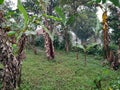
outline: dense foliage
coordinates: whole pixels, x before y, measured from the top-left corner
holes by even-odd
[[[119,14],[120,14],[119,8],[113,7],[115,6],[110,6],[110,9],[111,13],[109,17],[108,18],[110,28],[112,28],[111,37],[115,43],[118,43],[118,39],[120,38],[120,18]]]
[[[109,90],[114,90],[120,89],[119,85],[120,85],[119,77],[118,76],[120,73],[112,71],[111,69],[115,70],[119,70],[120,62],[120,10],[119,8],[120,6],[119,0],[27,0],[23,1],[21,0],[17,0],[17,6],[13,7],[15,3],[11,1],[7,0],[0,0],[0,62],[2,65],[0,68],[0,89],[5,90],[18,90],[16,89],[24,90],[22,89],[28,90],[32,89],[33,90],[51,90],[55,89],[66,90],[78,90],[76,89],[85,90],[100,90],[104,89]],[[100,10],[95,6],[99,6],[102,11],[102,19],[101,26],[96,14]],[[23,60],[26,56],[25,51],[25,47],[30,47],[34,50],[35,56],[32,54],[31,50],[26,50],[28,55],[27,59],[23,63]],[[21,73],[22,67],[22,62],[23,64],[23,73]],[[104,55],[105,62],[103,61],[103,57],[100,55]],[[112,2],[109,5],[107,1]],[[21,83],[21,74],[23,75]],[[58,31],[57,26],[60,26]],[[117,45],[113,44],[117,42]],[[73,40],[74,44],[71,43]],[[27,45],[25,44],[27,40]],[[76,57],[74,56],[76,52]],[[108,66],[111,68],[109,70]],[[107,13],[110,12],[110,15]],[[113,30],[110,32],[108,31]]]

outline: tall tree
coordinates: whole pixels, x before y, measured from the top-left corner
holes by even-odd
[[[52,20],[47,18],[43,16],[43,14],[48,15],[52,15],[54,3],[53,0],[43,1],[45,0],[26,0],[26,3],[25,1],[24,5],[27,9],[27,13],[28,12],[31,19],[32,21],[28,24],[31,24],[28,26],[33,26],[33,23],[36,28],[37,25],[41,25],[44,29],[43,32],[44,30],[44,46],[46,50],[45,49],[46,55],[46,57],[49,59],[54,59],[55,55],[54,53],[54,49],[53,42],[50,36],[50,34],[51,34],[53,30],[53,25],[52,27],[53,23]],[[44,23],[44,27],[42,23],[39,22],[43,22]],[[32,6],[36,7],[31,9]],[[47,32],[46,30],[47,28]]]
[[[79,12],[78,17],[77,15],[75,22],[76,20],[75,24],[76,23],[73,28],[73,30],[76,34],[81,40],[83,44],[86,43],[87,39],[91,37],[91,35],[92,37],[94,33],[93,28],[96,26],[97,16],[93,13],[97,11],[96,10],[91,8],[90,10],[88,7],[82,7],[85,8],[80,11]]]
[[[55,55],[54,50],[53,42],[50,37],[49,37],[47,33],[46,32],[45,43],[46,47],[45,45],[46,49],[46,51],[48,59],[54,59]],[[47,18],[45,21],[45,25],[50,32],[52,33],[53,31],[53,23],[51,18],[48,22]],[[52,15],[53,9],[53,0],[48,1],[50,2],[47,8],[47,15]]]
[[[99,4],[96,4],[101,7],[102,10],[104,10],[102,16],[103,31],[103,35],[104,47],[103,45],[104,53],[104,57],[107,61],[108,59],[108,61],[114,70],[115,68],[116,70],[116,66],[117,68],[120,64],[118,56],[119,57],[118,55],[120,54],[117,55],[116,57],[112,50],[110,50],[109,44],[110,42],[109,33],[108,34],[109,30],[108,26],[109,28],[108,24],[108,20],[107,9],[103,6]],[[109,0],[116,6],[120,6],[119,0]],[[94,0],[97,2],[95,3],[101,3],[99,2],[106,3],[106,0]]]
[[[53,31],[53,21],[52,20],[45,17],[44,18],[44,24],[46,28],[46,29],[44,27],[44,38],[45,42],[44,40],[44,46],[46,50],[45,53],[46,51],[46,55],[48,59],[48,60],[53,59],[54,59],[55,56],[53,43],[52,38],[51,39],[50,35]],[[53,10],[54,5],[53,0],[48,0],[50,1],[46,2],[42,0],[40,0],[41,6],[43,10],[42,12],[47,15],[51,16],[53,13],[52,14]],[[47,29],[47,31],[45,30]]]
[[[102,20],[103,26],[103,35],[104,47],[103,46],[104,50],[105,59],[109,60],[108,59],[110,54],[110,50],[109,46],[110,40],[108,32],[109,32],[108,29],[108,23],[107,18],[108,20],[107,11],[104,11],[103,16],[102,14],[102,18],[103,22]]]

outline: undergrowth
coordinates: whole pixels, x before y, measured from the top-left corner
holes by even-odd
[[[111,83],[120,75],[120,70],[116,71],[114,71],[108,68],[107,66],[103,67],[100,63],[104,60],[100,57],[91,55],[87,56],[87,66],[84,65],[84,56],[83,54],[79,54],[79,58],[80,59],[76,60],[76,54],[72,52],[71,52],[67,54],[63,51],[56,51],[56,56],[54,60],[53,61],[51,60],[49,61],[46,59],[44,51],[40,50],[38,54],[39,55],[34,55],[32,51],[27,51],[27,57],[25,61],[24,59],[22,70],[22,82],[20,90],[99,90],[97,86],[97,84],[99,81],[100,80],[102,90],[109,90],[113,87]]]

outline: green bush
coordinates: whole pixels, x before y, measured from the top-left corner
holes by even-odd
[[[60,41],[59,43],[59,38],[56,34],[54,37],[54,42],[53,43],[55,48],[58,49],[59,49]]]
[[[59,38],[56,34],[54,37],[53,45],[54,44],[55,49],[61,50],[65,49],[65,40],[63,39],[60,43]]]
[[[83,50],[81,48],[74,46],[73,45],[71,50],[74,52],[77,52],[75,51],[82,53],[83,53]]]
[[[39,35],[41,36],[35,38],[35,45],[43,48],[44,46],[44,39],[43,35]]]
[[[88,54],[96,54],[98,52],[96,52],[98,49],[98,45],[96,45],[88,49]]]
[[[65,48],[65,40],[63,40],[63,41],[59,43],[59,50],[64,50]]]
[[[54,39],[53,44],[55,49],[62,50],[65,48],[65,40],[61,41],[60,43],[59,38],[56,34],[54,37]],[[41,36],[35,38],[35,45],[39,47],[44,48],[44,39],[43,35],[39,35]]]
[[[116,78],[118,79],[112,80],[112,82],[110,84],[110,88],[113,90],[120,90],[120,77]]]
[[[114,51],[115,53],[118,49],[118,46],[115,44],[110,44],[110,50]]]
[[[93,46],[91,46],[91,47],[87,49],[87,54],[97,55],[101,55],[102,57],[103,53],[103,47],[97,44]],[[83,50],[81,48],[74,46],[72,47],[72,51],[78,51],[82,53],[83,53]],[[92,44],[91,43],[91,45],[92,45]],[[90,45],[89,44],[89,46],[90,46]]]
[[[99,55],[103,56],[103,47],[99,45],[95,45],[97,46],[91,48],[88,50],[88,54]]]

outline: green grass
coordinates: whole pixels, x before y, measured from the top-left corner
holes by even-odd
[[[120,75],[120,70],[116,71],[114,71],[108,68],[109,67],[104,67],[101,65],[102,59],[101,57],[93,56],[87,56],[87,66],[84,65],[84,56],[83,54],[79,54],[79,58],[77,61],[75,56],[76,54],[71,52],[68,54],[62,51],[57,51],[56,54],[54,61],[48,61],[45,56],[45,54],[42,50],[38,55],[34,55],[33,52],[29,51],[27,51],[27,57],[25,61],[24,59],[22,70],[22,80],[21,89],[19,90],[98,90],[96,89],[92,89],[95,87],[94,80],[97,79],[102,79],[101,84],[102,82],[102,89],[105,90],[109,90],[110,85],[109,84]]]

